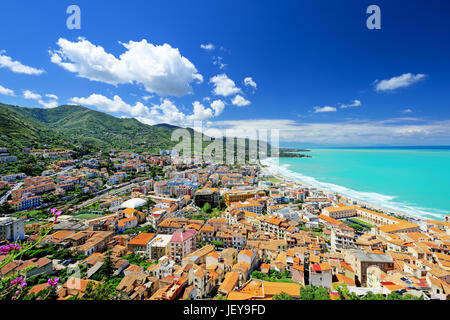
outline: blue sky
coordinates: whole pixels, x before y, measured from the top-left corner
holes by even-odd
[[[203,121],[209,128],[228,129],[232,132],[248,129],[280,129],[281,145],[304,146],[327,145],[450,145],[450,76],[450,3],[442,1],[212,1],[44,1],[17,1],[0,4],[0,102],[29,107],[54,107],[61,104],[76,103],[117,116],[135,117],[148,124],[165,122],[188,127],[196,120]],[[66,7],[76,3],[81,9],[81,30],[67,30],[66,25]],[[366,29],[366,7],[376,3],[381,9],[381,30]],[[200,47],[212,43],[211,51]]]

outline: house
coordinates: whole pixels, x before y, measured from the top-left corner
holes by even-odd
[[[188,229],[184,231],[176,231],[172,236],[170,243],[170,248],[169,257],[176,262],[181,263],[182,259],[191,253],[194,249],[196,245],[196,241],[195,237],[196,231],[193,229]]]
[[[164,256],[168,256],[170,251],[170,241],[173,235],[157,234],[148,244],[147,248],[148,258],[152,260],[158,260],[162,257]]]
[[[167,256],[162,256],[159,260],[158,264],[153,264],[148,267],[147,272],[149,275],[157,278],[160,279],[164,278],[172,274],[174,270],[175,262],[172,260]]]
[[[273,296],[281,294],[282,292],[287,294],[296,299],[300,299],[300,290],[301,286],[296,283],[270,282],[252,279],[252,280],[248,282],[240,289],[231,291],[227,296],[228,300],[271,300]]]
[[[152,233],[140,233],[130,241],[128,243],[128,250],[134,252],[134,253],[148,257],[150,256],[150,248],[149,244],[156,234]]]
[[[125,208],[127,209],[123,209],[122,212],[125,218],[136,217],[138,221],[138,223],[144,223],[146,220],[146,215],[142,212],[132,208]]]
[[[198,265],[205,264],[207,256],[215,250],[213,245],[207,245],[189,254],[185,257],[182,259],[182,263],[181,264],[183,267],[188,264],[194,264]]]
[[[110,231],[93,231],[89,239],[83,244],[77,247],[76,246],[76,250],[79,254],[83,254],[89,256],[96,252],[101,252],[105,250],[107,243],[114,237],[114,233]]]
[[[0,242],[6,240],[14,242],[15,241],[19,241],[23,240],[25,236],[24,223],[23,219],[19,219],[11,217],[0,217]]]
[[[129,218],[125,218],[118,220],[118,233],[123,232],[129,229],[131,229],[137,227],[138,223],[138,221],[136,217],[131,217]]]
[[[225,278],[220,286],[218,290],[219,294],[226,296],[238,286],[239,282],[239,274],[235,272],[228,272],[225,276]]]
[[[327,261],[323,263],[315,263],[310,265],[309,270],[309,284],[313,286],[317,286],[324,287],[328,289],[332,289],[332,270],[330,265]]]
[[[96,285],[99,283],[97,281],[77,278],[71,276],[58,292],[58,296],[61,298],[66,298],[75,296],[82,297],[87,288],[89,283],[93,283],[91,284]]]
[[[219,192],[217,188],[206,188],[198,190],[197,190],[194,195],[194,204],[201,208],[205,205],[203,204],[209,203],[212,207],[216,207],[218,204],[220,196]]]
[[[159,288],[159,283],[158,279],[154,277],[150,277],[143,273],[135,272],[131,272],[124,276],[120,283],[117,285],[116,290],[120,293],[122,297],[125,296],[132,300],[143,300],[148,298],[154,294]]]
[[[198,267],[196,271],[193,272],[193,284],[197,289],[197,296],[200,298],[204,298],[211,292],[212,288],[210,278],[207,271],[202,267]]]
[[[251,250],[246,249],[240,251],[237,257],[237,261],[239,262],[243,262],[247,263],[250,267],[249,273],[250,272],[251,273],[255,268],[259,260],[259,259],[255,252],[251,251]]]
[[[355,272],[357,278],[364,287],[367,283],[367,268],[373,265],[375,265],[385,272],[389,271],[394,269],[394,262],[392,257],[388,255],[384,254],[369,253],[365,251],[358,249],[349,249],[346,253],[345,261],[349,263],[352,268]]]

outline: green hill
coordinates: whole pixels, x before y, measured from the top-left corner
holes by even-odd
[[[60,147],[67,148],[77,151],[80,155],[97,151],[114,150],[157,153],[162,149],[171,149],[179,142],[171,141],[172,132],[180,127],[168,124],[146,125],[133,118],[118,118],[102,112],[96,111],[78,105],[65,105],[50,109],[22,107],[0,104],[0,146],[4,146],[18,151],[24,148],[40,148],[49,147],[56,148]],[[247,138],[244,145],[247,152],[249,145]],[[204,141],[202,147],[206,147],[209,143]],[[192,138],[194,129],[189,129]],[[236,144],[234,151],[235,155],[238,149]]]
[[[33,139],[38,140],[48,133],[50,141],[55,136],[67,138],[74,146],[98,149],[113,149],[135,151],[147,151],[152,152],[173,147],[176,144],[169,139],[174,128],[162,126],[150,126],[131,118],[117,118],[108,114],[92,110],[81,106],[67,105],[51,109],[15,107],[4,105],[0,105],[1,112],[0,133],[4,133],[15,140],[26,140],[20,142],[25,145],[27,140],[22,134],[21,122],[27,123],[27,127],[34,133]],[[21,119],[6,126],[9,114],[13,114],[15,118]]]
[[[0,104],[0,145],[3,147],[17,148],[32,147],[38,148],[43,147],[46,145],[65,145],[67,140],[64,135],[50,128],[46,125],[27,116],[18,111],[18,107]]]

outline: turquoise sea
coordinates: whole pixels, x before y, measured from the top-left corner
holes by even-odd
[[[279,165],[272,159],[268,159],[263,162],[282,174],[325,190],[337,192],[354,199],[407,214],[441,220],[445,214],[450,214],[450,147],[409,147],[407,148],[352,148],[308,149],[312,158],[280,158]]]

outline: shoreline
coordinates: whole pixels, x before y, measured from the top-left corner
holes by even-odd
[[[274,170],[269,166],[260,161],[259,165],[263,174],[268,174],[273,176],[286,183],[294,184],[302,186],[309,188],[314,188],[322,192],[336,194],[342,197],[347,199],[352,202],[356,202],[357,205],[369,209],[381,211],[383,213],[392,216],[399,216],[410,221],[425,223],[427,219],[428,220],[433,220],[433,219],[404,213],[393,209],[389,209],[366,201],[362,201],[342,194],[338,192],[317,187],[300,180],[300,179],[293,178],[286,176],[281,173]],[[441,218],[444,220],[444,217]]]

